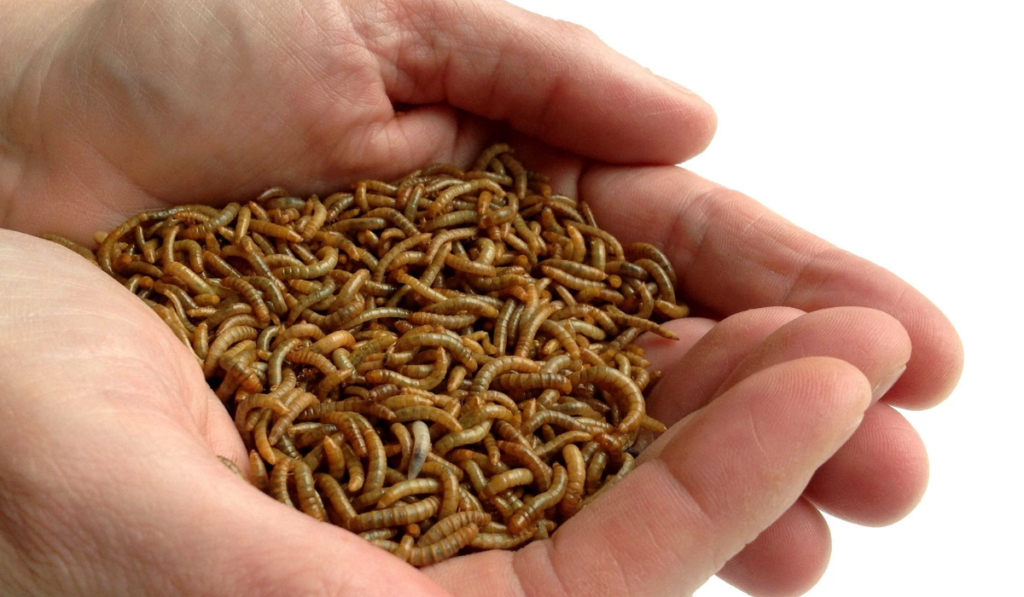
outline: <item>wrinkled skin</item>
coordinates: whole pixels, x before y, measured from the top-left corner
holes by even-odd
[[[619,56],[583,30],[492,1],[162,0],[17,0],[0,7],[0,48],[9,58],[0,73],[0,352],[0,445],[0,593],[7,595],[609,595],[674,595],[692,592],[715,573],[753,595],[799,594],[813,585],[827,566],[831,540],[820,509],[867,526],[893,523],[915,507],[927,481],[923,443],[894,407],[931,408],[950,393],[959,376],[963,355],[957,334],[939,311],[901,279],[788,224],[752,200],[671,165],[703,150],[715,130],[714,114],[698,97]],[[438,160],[464,164],[487,143],[509,138],[529,167],[550,173],[559,191],[589,200],[600,223],[627,243],[642,239],[663,246],[678,272],[681,293],[715,316],[670,322],[681,341],[644,340],[651,361],[666,374],[651,398],[650,410],[672,428],[645,453],[637,470],[547,540],[515,552],[493,552],[461,557],[418,572],[349,533],[284,507],[234,477],[214,456],[222,454],[247,467],[243,445],[190,354],[143,304],[72,252],[28,235],[50,231],[82,241],[144,209],[173,204],[246,199],[277,183],[304,194],[339,188],[362,176],[389,178]]]

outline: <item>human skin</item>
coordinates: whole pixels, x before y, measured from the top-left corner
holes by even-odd
[[[900,279],[787,223],[752,200],[671,165],[701,152],[715,131],[714,113],[700,98],[619,56],[582,28],[542,18],[499,2],[446,0],[330,1],[6,0],[0,8],[0,206],[0,444],[0,593],[7,595],[393,595],[674,595],[693,591],[715,573],[753,595],[797,594],[812,586],[826,567],[831,543],[820,509],[864,525],[888,524],[910,512],[924,491],[928,463],[919,436],[892,407],[927,408],[947,397],[959,377],[963,353],[954,329],[934,306]],[[664,247],[680,278],[680,292],[710,316],[671,322],[681,341],[645,340],[651,360],[666,373],[649,408],[672,428],[645,453],[636,472],[546,540],[520,550],[467,555],[418,572],[344,531],[289,510],[233,477],[214,456],[248,462],[237,433],[187,352],[144,305],[77,255],[29,235],[54,232],[84,242],[141,210],[176,204],[247,199],[275,184],[302,194],[336,189],[362,177],[390,178],[437,160],[463,163],[494,139],[509,139],[530,168],[550,173],[558,190],[588,200],[601,224],[625,242],[643,239]],[[905,365],[907,370],[884,396],[878,396]]]

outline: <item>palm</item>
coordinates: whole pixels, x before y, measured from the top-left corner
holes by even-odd
[[[568,594],[645,594],[696,587],[740,551],[722,573],[754,594],[799,589],[814,581],[827,561],[828,534],[816,506],[870,525],[894,520],[913,507],[924,485],[923,449],[910,426],[886,404],[874,405],[854,439],[821,469],[801,499],[811,473],[847,438],[862,409],[859,383],[880,384],[915,352],[907,373],[885,400],[901,405],[928,406],[947,394],[959,373],[959,341],[941,314],[902,281],[781,222],[747,199],[672,167],[631,168],[602,165],[552,147],[606,161],[664,163],[686,158],[703,148],[714,125],[704,104],[643,74],[602,47],[565,66],[557,54],[594,41],[570,30],[535,37],[533,54],[509,41],[538,23],[502,4],[488,7],[423,0],[353,3],[290,2],[99,2],[82,14],[32,103],[19,106],[37,133],[20,141],[45,167],[23,168],[18,193],[36,202],[0,198],[0,225],[29,233],[54,232],[82,240],[138,211],[161,205],[249,198],[271,184],[320,193],[365,176],[388,178],[435,161],[466,162],[506,122],[529,167],[553,174],[559,191],[587,199],[600,222],[625,241],[648,240],[668,250],[686,295],[724,320],[694,319],[675,323],[683,341],[674,345],[650,344],[650,355],[670,378],[651,399],[651,409],[671,425],[698,408],[703,414],[676,428],[627,482],[569,523],[555,538],[512,554],[478,554],[431,568],[428,574],[458,595],[540,593],[559,582]],[[16,462],[47,452],[54,474],[0,467],[0,480],[16,473],[26,494],[63,496],[40,504],[27,520],[65,520],[129,577],[155,593],[213,554],[232,554],[217,568],[222,594],[279,587],[290,593],[369,589],[386,577],[393,587],[436,592],[421,576],[344,532],[289,511],[229,476],[212,454],[246,460],[233,426],[183,349],[157,318],[91,266],[38,241],[5,232],[0,270],[21,280],[23,292],[4,297],[0,313],[37,312],[37,317],[0,322],[25,343],[0,343],[6,362],[0,381],[34,399],[12,403],[20,416],[47,422],[62,440],[45,442],[41,433],[13,442]],[[318,544],[360,567],[346,575],[301,557],[267,561],[267,541],[280,553],[303,553]],[[56,380],[35,354],[53,355],[69,365]],[[59,491],[67,480],[58,471],[74,471],[89,494]],[[578,76],[579,62],[606,75],[599,84]],[[638,491],[652,497],[642,512],[630,505]],[[857,368],[811,359],[817,355],[841,358]],[[159,560],[161,574],[145,576],[145,562]],[[845,304],[878,308],[897,318],[867,309],[827,309]],[[99,510],[104,515],[70,520],[81,509]],[[835,400],[801,401],[811,389]],[[479,37],[461,25],[482,19]],[[772,532],[752,540],[781,515]],[[63,331],[58,347],[46,332]],[[396,115],[397,104],[421,105]],[[618,105],[600,96],[614,90]],[[128,488],[107,480],[132,479]]]

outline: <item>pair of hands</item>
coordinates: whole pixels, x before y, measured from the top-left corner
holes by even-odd
[[[753,595],[793,594],[810,588],[828,565],[829,533],[820,509],[867,526],[892,523],[914,508],[927,482],[926,455],[917,433],[892,407],[927,408],[943,400],[958,380],[963,354],[956,333],[938,310],[902,280],[787,223],[752,200],[670,165],[701,152],[715,130],[714,113],[701,99],[618,55],[580,27],[546,19],[493,0],[205,0],[185,3],[168,0],[10,0],[0,7],[0,50],[12,58],[0,74],[0,221],[0,315],[0,445],[0,593],[7,595],[414,595],[501,596],[666,595],[692,592],[715,573]],[[419,573],[347,532],[287,509],[236,479],[214,456],[248,462],[238,434],[187,352],[151,311],[80,257],[27,234],[58,233],[82,241],[139,211],[178,203],[239,201],[278,183],[299,192],[325,192],[367,175],[387,179],[434,161],[465,162],[493,138],[511,139],[530,168],[549,173],[558,191],[588,200],[601,224],[626,243],[642,239],[663,248],[677,270],[682,294],[712,314],[669,323],[681,341],[647,340],[649,359],[666,374],[650,399],[650,411],[672,428],[643,454],[638,470],[547,540],[514,552],[488,552],[454,559]]]

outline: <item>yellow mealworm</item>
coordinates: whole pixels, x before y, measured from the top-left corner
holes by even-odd
[[[432,496],[413,504],[401,504],[385,509],[375,510],[355,516],[346,522],[346,526],[350,531],[358,532],[371,530],[386,527],[405,525],[426,520],[435,514],[441,501],[436,497]]]
[[[420,536],[416,543],[417,547],[424,547],[435,543],[451,535],[469,524],[475,524],[479,528],[483,528],[491,522],[491,517],[486,513],[478,511],[465,511],[452,514],[441,519],[426,532]]]
[[[527,500],[524,505],[511,518],[508,523],[508,531],[514,534],[520,532],[542,515],[544,511],[558,504],[562,499],[566,491],[568,479],[566,469],[561,465],[556,463],[553,468],[553,479],[549,489]]]
[[[490,479],[485,487],[478,491],[481,498],[489,500],[498,495],[514,487],[533,484],[534,480],[534,474],[529,468],[516,468],[496,475]]]
[[[407,471],[408,479],[415,479],[421,471],[431,447],[431,440],[428,428],[422,420],[413,420],[411,427],[411,432],[413,436],[413,448]]]
[[[549,490],[552,478],[552,473],[551,469],[537,454],[532,448],[524,446],[518,443],[505,441],[498,441],[497,444],[499,449],[513,458],[532,472],[536,483],[541,492]]]
[[[639,426],[645,414],[645,403],[642,393],[633,381],[612,367],[602,366],[588,368],[572,375],[573,386],[591,383],[598,386],[604,391],[615,397],[621,407],[628,411],[618,426],[619,433],[628,434],[636,430]]]
[[[323,473],[315,475],[316,484],[318,485],[334,511],[340,516],[343,522],[347,522],[352,519],[357,515],[341,486],[335,478],[329,475]]]
[[[492,424],[489,419],[464,430],[460,427],[460,431],[453,431],[446,435],[436,442],[433,449],[438,455],[443,456],[453,448],[482,441],[483,437],[488,433]]]
[[[412,548],[408,562],[415,566],[424,566],[438,563],[453,556],[462,548],[472,543],[478,534],[479,530],[475,524],[470,523],[449,536],[428,546]]]

